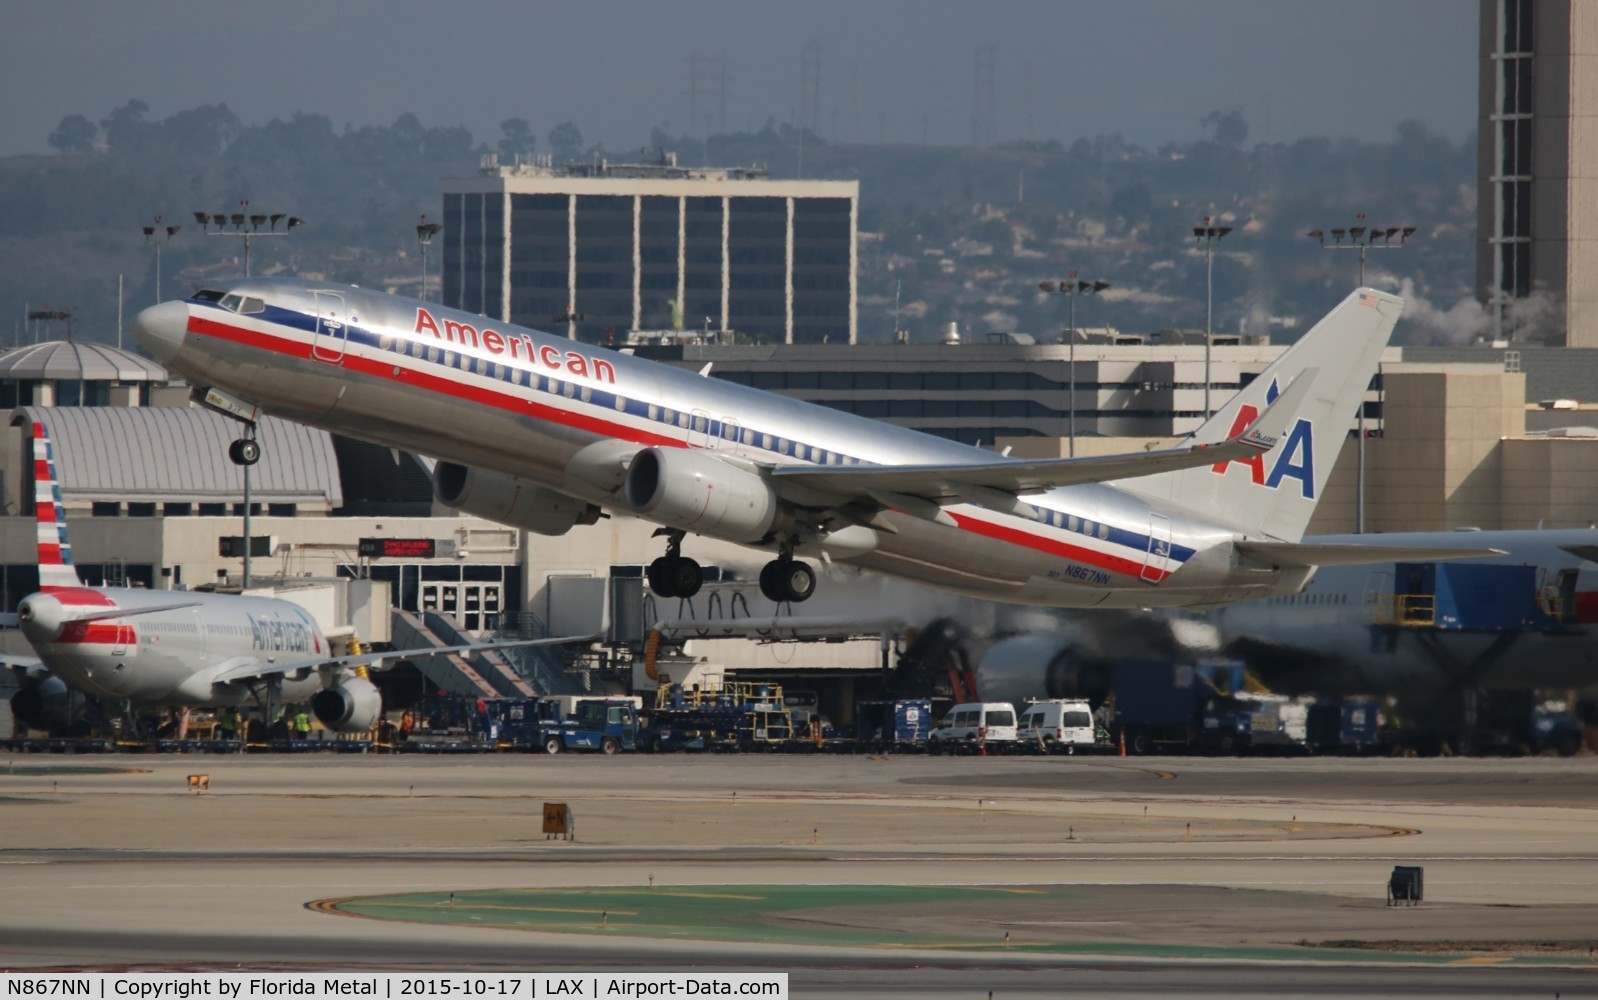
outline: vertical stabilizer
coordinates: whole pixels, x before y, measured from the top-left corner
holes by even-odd
[[[1169,502],[1204,519],[1237,528],[1248,535],[1295,542],[1301,540],[1363,399],[1404,305],[1401,297],[1362,287],[1353,292],[1245,388],[1227,402],[1191,436],[1187,444],[1211,444],[1237,435],[1298,378],[1310,379],[1308,397],[1297,411],[1297,418],[1274,450],[1245,459],[1124,481],[1118,485],[1130,491]]]
[[[33,466],[37,531],[38,565],[41,591],[82,588],[83,584],[77,574],[68,535],[52,443],[42,422],[35,421],[32,426]]]

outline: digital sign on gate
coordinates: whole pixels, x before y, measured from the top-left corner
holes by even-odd
[[[436,543],[434,539],[428,538],[361,538],[357,549],[361,558],[395,558],[430,559],[435,557]]]

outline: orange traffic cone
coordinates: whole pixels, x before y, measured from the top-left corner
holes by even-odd
[[[1119,734],[1118,755],[1124,758],[1127,754],[1124,729]]]

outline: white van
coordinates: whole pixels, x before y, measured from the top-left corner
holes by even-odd
[[[1018,724],[1018,737],[1023,740],[1072,746],[1093,746],[1096,740],[1096,732],[1090,704],[1086,700],[1054,699],[1031,704],[1021,714]]]
[[[1013,741],[1017,738],[1016,715],[1014,707],[1009,703],[967,703],[953,706],[928,736],[932,741],[983,741],[992,742]]]

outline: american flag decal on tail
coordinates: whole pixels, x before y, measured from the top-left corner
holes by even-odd
[[[80,588],[82,584],[75,570],[56,471],[52,443],[42,423],[34,421],[32,436],[38,558],[41,590],[46,592],[61,588]]]
[[[1379,303],[1379,298],[1374,294],[1367,292],[1359,292],[1357,300],[1360,305],[1375,308]]]

